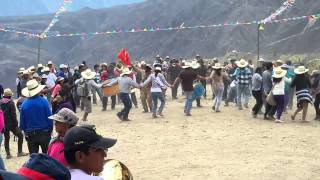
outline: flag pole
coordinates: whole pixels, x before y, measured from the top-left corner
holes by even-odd
[[[260,58],[260,29],[261,25],[262,24],[258,23],[257,32],[258,30],[257,44],[257,51],[258,61]]]
[[[40,57],[41,47],[41,43],[42,39],[40,36],[38,39],[38,51],[37,56],[38,54],[37,63],[38,64],[40,64]]]

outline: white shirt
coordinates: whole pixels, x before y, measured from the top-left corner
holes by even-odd
[[[87,174],[83,171],[79,169],[69,169],[71,176],[71,180],[103,180],[103,178],[96,176],[91,176]]]
[[[57,78],[55,74],[50,72],[47,76],[47,79],[46,84],[49,89],[53,88],[55,86],[55,82]]]

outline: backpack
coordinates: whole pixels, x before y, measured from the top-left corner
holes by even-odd
[[[78,96],[81,97],[88,97],[89,95],[89,93],[88,82],[84,80],[85,81],[82,81],[79,85],[78,83],[76,91]]]

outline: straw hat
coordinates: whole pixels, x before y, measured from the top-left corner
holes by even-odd
[[[43,68],[45,67],[41,64],[39,64],[38,63],[37,68]]]
[[[49,67],[45,67],[40,71],[44,73],[45,72],[50,72],[50,68]]]
[[[192,61],[190,66],[194,69],[198,69],[200,66],[200,64],[196,61],[198,60],[193,60],[195,61]]]
[[[51,65],[53,64],[52,61],[47,61],[49,62],[46,64]]]
[[[104,67],[108,67],[108,64],[107,63],[103,63],[99,66]]]
[[[241,60],[237,62],[237,66],[241,68],[243,68],[247,66],[248,66],[248,62],[244,59],[241,59]]]
[[[127,68],[123,68],[125,69],[122,69],[122,74],[121,72],[120,76],[127,75],[131,74],[133,72],[129,69]]]
[[[39,73],[34,73],[33,76],[33,78],[39,78],[41,77],[37,74]]]
[[[84,79],[90,80],[94,78],[96,74],[95,72],[91,71],[91,69],[86,69],[88,70],[83,71],[81,74]]]
[[[23,74],[23,71],[25,71],[25,68],[21,67],[22,68],[19,68],[18,74]]]
[[[303,66],[301,66],[297,67],[295,70],[294,68],[294,73],[297,74],[303,74],[309,71],[309,69],[307,69]]]
[[[155,71],[162,71],[161,67],[157,67],[156,66]]]
[[[191,63],[189,62],[184,62],[184,65],[181,67],[185,69],[187,68],[191,68]]]
[[[28,70],[26,70],[22,72],[22,75],[30,75],[32,73]]]
[[[3,96],[7,97],[11,97],[13,94],[12,90],[8,88],[4,90],[4,92]]]
[[[26,85],[28,86],[22,90],[22,95],[26,97],[32,97],[37,95],[38,94],[44,89],[45,85],[40,85],[37,81],[33,79],[33,80],[28,81]]]
[[[29,72],[33,73],[34,72],[35,72],[36,69],[35,66],[31,66],[28,68]]]
[[[273,71],[273,76],[271,77],[277,78],[281,78],[285,76],[287,72],[288,71],[281,69],[283,68],[277,67],[279,68],[275,68]]]
[[[146,65],[146,62],[145,61],[141,61],[140,65],[141,64],[142,65]]]
[[[224,67],[219,63],[215,63],[215,65],[211,67],[214,69],[223,69]]]

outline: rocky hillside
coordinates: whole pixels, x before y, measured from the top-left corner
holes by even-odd
[[[71,66],[84,60],[92,64],[103,61],[113,61],[120,48],[127,48],[134,59],[151,59],[157,54],[175,56],[192,57],[198,53],[206,57],[222,56],[235,49],[244,52],[256,53],[257,35],[257,25],[206,29],[175,31],[121,34],[108,36],[74,37],[54,38],[48,39],[42,43],[41,59],[43,63],[51,59],[57,62],[68,62]],[[177,27],[184,23],[184,26],[190,26],[216,24],[228,22],[243,22],[263,19],[280,7],[282,3],[277,0],[262,1],[256,0],[179,0],[149,0],[143,3],[97,10],[87,9],[74,13],[64,14],[54,28],[52,28],[53,33],[86,32],[106,31],[116,29],[131,29],[137,27]],[[320,40],[319,29],[313,29],[319,26],[319,21],[303,34],[278,43],[274,42],[302,32],[308,21],[302,20],[286,23],[267,25],[261,36],[261,51],[264,56],[273,56],[285,53],[311,53],[318,52],[320,48]],[[0,63],[5,65],[0,67],[1,77],[11,72],[10,80],[12,85],[14,75],[13,70],[20,66],[24,66],[36,63],[37,40],[24,37],[19,37],[13,34],[0,33]],[[0,24],[25,30],[41,32],[47,25],[53,15],[45,15],[43,16],[0,18]],[[317,13],[320,6],[319,0],[296,0],[295,6],[284,14],[280,18],[308,15]]]

